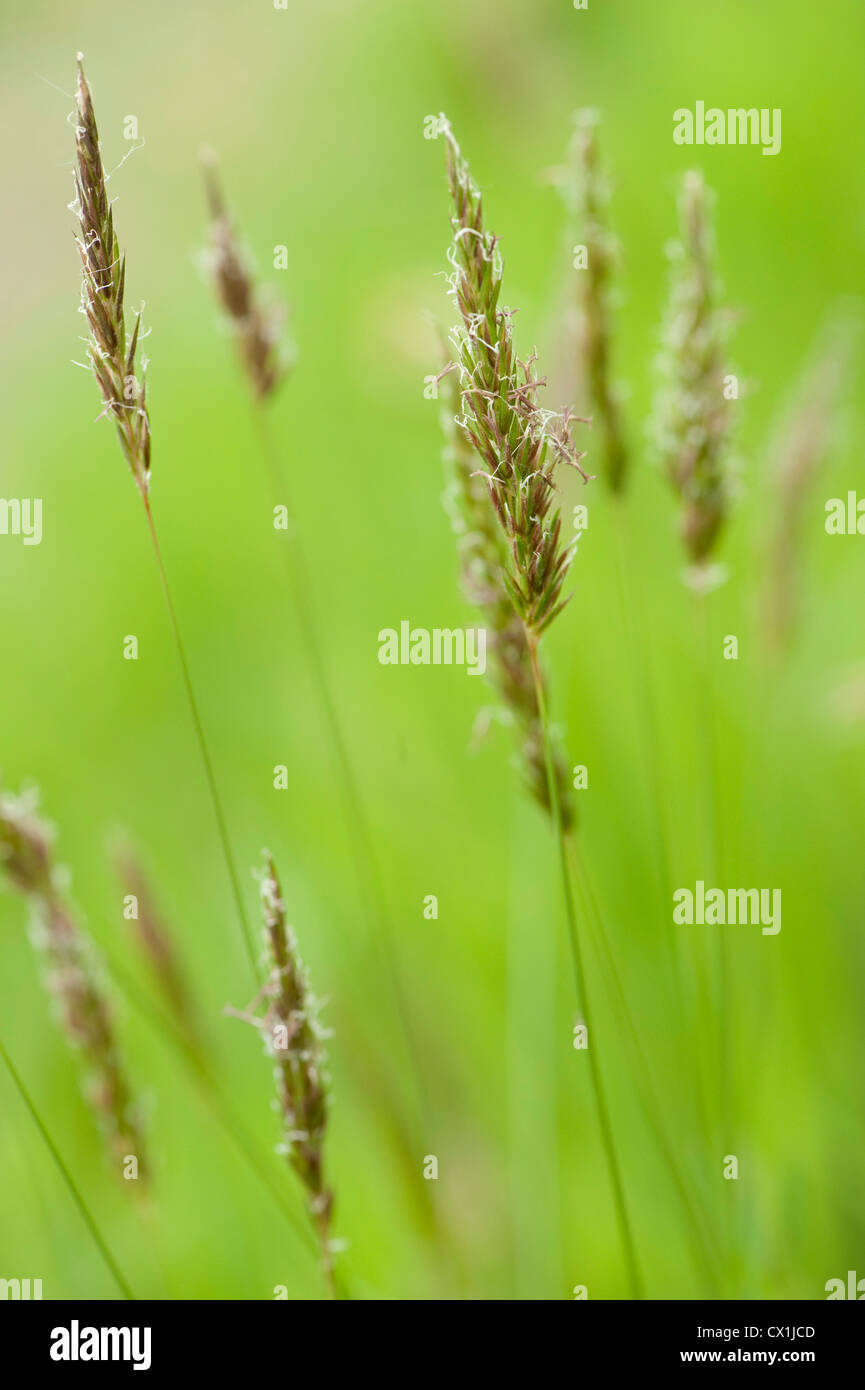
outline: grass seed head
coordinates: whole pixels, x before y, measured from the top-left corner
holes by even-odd
[[[137,315],[132,333],[127,342],[124,311],[125,263],[117,240],[91,95],[79,54],[76,99],[77,110],[75,131],[77,162],[75,177],[76,198],[72,206],[79,219],[79,233],[76,239],[82,265],[82,309],[88,321],[90,362],[105,404],[105,412],[114,420],[120,443],[141,495],[146,498],[149,489],[151,440],[146,398],[145,367],[136,372],[141,316]]]
[[[571,437],[572,413],[557,415],[538,406],[537,395],[546,382],[535,375],[535,354],[523,361],[516,356],[513,333],[514,312],[500,304],[502,265],[497,239],[483,224],[482,199],[449,126],[443,120],[448,183],[453,205],[450,292],[461,317],[451,336],[459,375],[461,406],[458,420],[478,457],[478,470],[485,479],[489,498],[505,541],[504,583],[515,610],[534,641],[543,633],[568,601],[561,594],[575,548],[563,538],[561,513],[555,505],[554,471],[559,463],[574,467],[586,478]]]
[[[446,443],[445,462],[448,485],[445,499],[457,538],[464,594],[469,602],[481,611],[488,635],[492,682],[515,733],[528,790],[534,799],[549,813],[551,809],[542,731],[526,630],[502,581],[508,557],[503,535],[490,504],[488,487],[476,470],[476,456],[466,434],[456,421],[461,412],[461,395],[457,373],[447,370],[441,380],[442,420]],[[565,829],[573,824],[573,805],[564,764],[557,754],[556,773]]]
[[[45,962],[47,986],[58,1006],[62,1027],[72,1048],[78,1053],[86,1069],[85,1094],[105,1135],[113,1162],[120,1165],[130,1154],[137,1159],[139,1182],[148,1176],[144,1143],[137,1110],[116,1037],[111,1008],[87,939],[81,932],[64,899],[61,873],[54,860],[51,834],[35,813],[35,796],[15,797],[0,789],[0,864],[14,889],[28,899],[33,915],[32,937]]]
[[[680,533],[691,563],[697,568],[707,566],[729,509],[731,474],[729,456],[731,405],[724,395],[727,325],[719,304],[711,199],[700,173],[686,174],[680,197],[680,239],[671,246],[670,294],[660,362],[662,382],[657,398],[654,424],[658,452],[669,479],[682,503]]]
[[[257,1001],[242,1017],[257,1028],[274,1063],[278,1100],[283,1122],[282,1149],[305,1189],[310,1214],[321,1243],[325,1273],[332,1278],[332,1249],[330,1236],[333,1196],[324,1177],[325,1142],[328,1119],[328,1078],[324,1044],[325,1034],[319,1021],[319,1004],[311,991],[292,928],[287,924],[285,904],[272,857],[264,851],[264,870],[260,876],[260,898],[270,965],[269,977]],[[255,1011],[263,1004],[264,1014]]]
[[[574,235],[587,254],[586,268],[575,271],[578,300],[577,341],[580,372],[591,403],[593,422],[601,433],[606,481],[615,493],[625,486],[628,457],[621,416],[620,394],[611,376],[613,294],[612,281],[618,259],[618,245],[608,225],[609,187],[601,167],[597,134],[598,116],[594,111],[584,110],[576,113],[574,132],[569,146],[567,166],[556,180],[573,222]]]
[[[226,315],[237,344],[240,360],[255,397],[262,401],[270,396],[289,371],[289,356],[282,337],[283,314],[274,306],[265,302],[256,289],[246,255],[237,236],[221,190],[215,159],[209,152],[204,152],[202,160],[207,198],[211,216],[210,245],[205,256],[205,263],[218,300]]]

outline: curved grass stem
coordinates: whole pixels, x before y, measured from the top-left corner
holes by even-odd
[[[295,534],[289,543],[281,546],[287,581],[309,664],[316,682],[322,711],[335,756],[347,827],[356,867],[357,876],[368,917],[374,924],[384,965],[390,980],[392,993],[409,1060],[414,1070],[422,1111],[428,1108],[420,1051],[400,975],[385,893],[356,776],[333,695],[327,666],[310,600],[311,585],[299,535]],[[276,455],[264,404],[258,403],[255,409],[255,423],[274,501],[285,498],[287,490]]]
[[[219,837],[249,963],[254,976],[258,973],[252,936],[244,906],[239,878],[232,851],[224,813],[213,766],[200,715],[182,639],[148,496],[143,494],[144,506],[152,543],[193,724],[199,746]]]
[[[0,1054],[18,1092],[40,1133],[42,1138],[74,1201],[102,1258],[126,1300],[135,1301],[135,1296],[104,1239],[82,1195],[6,1050],[0,1041]]]
[[[610,1178],[632,1298],[643,1299],[644,1292],[613,1131],[597,1054],[597,1040],[591,1020],[585,972],[580,942],[558,783],[555,774],[555,764],[546,698],[538,660],[537,639],[533,633],[526,631],[544,743],[544,753],[560,870],[568,933],[577,997],[590,1041],[587,1051],[598,1120]]]

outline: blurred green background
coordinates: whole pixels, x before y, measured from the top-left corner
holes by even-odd
[[[469,160],[505,258],[505,297],[561,394],[561,321],[572,286],[565,214],[546,174],[563,159],[575,107],[597,106],[623,261],[616,347],[633,449],[626,568],[652,680],[657,739],[647,747],[644,698],[619,596],[612,508],[601,479],[580,495],[591,516],[571,578],[576,597],[545,643],[554,715],[590,784],[579,796],[583,849],[675,1153],[719,1237],[726,1296],[821,1298],[826,1280],[865,1267],[863,1076],[865,717],[861,605],[865,541],[824,534],[823,502],[865,484],[857,376],[832,455],[805,508],[796,642],[784,663],[769,667],[758,610],[774,506],[766,443],[830,303],[864,288],[862,2],[600,3],[578,13],[567,0],[307,0],[134,5],[82,0],[72,9],[3,4],[4,124],[2,496],[44,498],[43,544],[0,535],[2,770],[6,786],[37,782],[88,931],[156,998],[123,917],[109,841],[123,827],[139,847],[193,983],[226,1095],[300,1215],[303,1204],[277,1156],[270,1069],[253,1032],[221,1011],[248,1003],[250,982],[138,497],[83,361],[72,214],[74,54],[83,50],[109,170],[125,155],[124,118],[136,115],[143,144],[111,179],[130,307],[145,302],[153,447],[152,503],[251,910],[256,908],[251,868],[269,845],[333,1037],[330,1160],[346,1274],[356,1298],[501,1298],[624,1297],[626,1284],[591,1096],[571,1038],[574,1009],[551,835],[520,794],[507,732],[495,727],[476,753],[468,745],[487,690],[458,668],[384,668],[376,661],[381,627],[468,624],[443,492],[439,411],[422,387],[439,362],[427,310],[451,322],[443,277],[450,234],[441,142],[423,140],[424,116],[445,110]],[[717,238],[727,299],[740,312],[732,359],[748,389],[740,413],[741,496],[722,543],[730,578],[708,602],[725,886],[781,887],[784,924],[778,937],[730,926],[735,1125],[716,1145],[703,1134],[690,1087],[695,1057],[712,1085],[718,998],[678,1025],[663,945],[672,912],[659,867],[656,762],[675,887],[707,878],[691,595],[682,582],[675,502],[650,461],[646,430],[678,177],[696,164],[717,191]],[[205,1105],[167,1036],[121,993],[116,1006],[131,1073],[147,1100],[156,1179],[149,1215],[110,1174],[27,940],[25,905],[0,893],[0,1031],[139,1298],[253,1298],[321,1296],[316,1263]],[[270,527],[270,497],[232,349],[196,262],[206,226],[197,155],[204,143],[218,150],[226,191],[264,280],[289,302],[298,366],[273,407],[272,423],[314,575],[311,600],[385,884],[398,967],[420,1049],[422,1089],[407,1057],[378,933],[360,894],[333,756]],[[114,1287],[5,1072],[0,1075],[0,1276],[42,1277],[45,1297],[115,1298]],[[645,1118],[632,1047],[590,952],[599,1040],[647,1291],[658,1299],[708,1293],[692,1254],[677,1192]],[[756,148],[681,149],[672,142],[673,110],[706,105],[783,108],[783,152],[770,160]],[[677,941],[686,980],[713,969],[713,929],[691,927]],[[723,635],[739,635],[739,661],[721,660]],[[739,1156],[739,1181],[722,1180],[724,1153]],[[439,1181],[423,1183],[426,1154],[439,1157]],[[121,659],[127,633],[141,642],[138,662]],[[288,765],[289,789],[273,790],[273,765]],[[271,268],[276,244],[288,246],[288,270]],[[426,894],[438,895],[438,920],[423,918]]]

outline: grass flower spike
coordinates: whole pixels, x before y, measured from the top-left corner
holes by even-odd
[[[578,349],[582,375],[594,415],[593,423],[600,428],[603,443],[604,473],[609,486],[615,493],[622,490],[626,480],[627,457],[618,391],[611,378],[612,310],[611,278],[616,264],[618,248],[608,224],[607,207],[609,196],[607,181],[601,169],[597,135],[598,116],[594,111],[584,110],[576,113],[574,133],[569,148],[568,166],[557,181],[574,225],[575,235],[586,252],[586,265],[575,271],[579,297],[579,313],[577,327]]]
[[[256,289],[219,185],[215,159],[209,152],[202,156],[207,196],[211,214],[211,245],[206,254],[206,265],[220,303],[226,314],[237,343],[242,365],[257,399],[264,400],[274,391],[289,370],[287,355],[281,340],[282,315],[276,307],[265,303]]]
[[[45,959],[47,986],[58,1005],[63,1029],[72,1047],[80,1054],[87,1069],[86,1095],[106,1137],[112,1160],[119,1168],[130,1157],[136,1158],[138,1180],[146,1177],[144,1144],[136,1107],[118,1047],[111,1009],[91,956],[90,947],[66,905],[60,884],[62,875],[54,861],[50,832],[35,816],[35,799],[0,792],[0,863],[12,887],[30,902],[33,914],[32,939]]]
[[[529,791],[546,812],[551,812],[542,730],[526,630],[501,579],[508,559],[503,536],[490,502],[487,484],[477,471],[477,458],[465,432],[456,421],[461,412],[461,394],[455,372],[448,372],[441,383],[448,483],[446,500],[458,541],[464,596],[483,614],[492,661],[492,682],[516,734]],[[558,750],[554,761],[566,829],[573,824],[573,807],[563,760]]]
[[[724,394],[726,326],[719,308],[710,196],[700,173],[691,172],[685,176],[680,199],[680,240],[671,246],[671,285],[661,364],[663,383],[656,405],[656,442],[662,463],[683,507],[680,527],[682,539],[692,565],[703,568],[708,562],[730,505],[728,451],[731,420],[729,403]]]
[[[98,131],[91,96],[78,54],[76,146],[77,158],[75,210],[80,222],[79,248],[83,269],[82,304],[91,328],[90,362],[106,404],[106,410],[115,420],[120,442],[141,495],[193,723],[201,755],[237,916],[251,968],[254,969],[254,952],[216,778],[199,711],[161,551],[149,495],[150,473],[150,430],[143,379],[140,385],[133,371],[140,330],[140,314],[127,346],[124,323],[125,259],[120,253],[107,191]]]
[[[449,127],[445,127],[447,170],[453,209],[453,231],[451,292],[462,319],[452,337],[459,372],[462,410],[458,421],[478,454],[491,501],[506,542],[504,582],[519,617],[535,639],[543,633],[568,601],[560,596],[575,548],[563,542],[561,514],[555,507],[554,471],[559,462],[574,467],[586,478],[569,433],[573,416],[545,411],[537,404],[537,394],[545,382],[533,374],[535,355],[524,361],[517,358],[513,337],[513,311],[500,305],[502,266],[496,237],[484,228],[481,197]]]
[[[359,887],[372,928],[378,935],[390,978],[393,1001],[417,1083],[421,1109],[426,1107],[426,1083],[421,1070],[420,1055],[396,955],[383,880],[376,858],[374,840],[340,713],[316,610],[314,569],[305,557],[303,527],[294,526],[277,539],[310,671],[318,687],[320,705],[338,768],[338,789],[353,850]],[[290,508],[291,485],[269,416],[269,406],[294,360],[294,350],[279,340],[283,312],[267,302],[257,288],[218,182],[215,156],[209,150],[203,153],[204,176],[211,214],[210,247],[204,257],[205,266],[237,344],[239,361],[252,399],[255,430],[270,489],[272,503]]]
[[[513,337],[513,311],[500,304],[502,265],[496,238],[484,227],[481,197],[444,116],[438,122],[445,136],[447,173],[453,209],[450,292],[460,313],[460,323],[453,331],[460,410],[453,423],[477,455],[481,466],[472,470],[467,455],[460,455],[461,490],[476,530],[474,582],[485,583],[497,574],[523,632],[523,644],[511,648],[506,678],[507,696],[518,703],[531,731],[539,731],[547,788],[544,804],[549,810],[557,850],[577,1000],[589,1034],[594,1036],[568,856],[568,832],[574,822],[568,801],[563,796],[562,775],[554,743],[538,648],[540,638],[568,601],[561,595],[576,545],[563,542],[561,512],[554,506],[556,465],[571,465],[587,480],[571,437],[572,413],[558,415],[540,408],[535,397],[545,382],[533,374],[536,353],[525,362],[517,358]],[[597,1050],[588,1048],[589,1071],[632,1292],[641,1297],[642,1284]],[[494,529],[481,519],[472,485],[476,475],[485,481]],[[489,592],[483,597],[504,633],[504,611]],[[522,689],[526,663],[533,679],[533,702]],[[500,533],[503,562],[493,541],[496,527]]]
[[[294,934],[286,919],[285,905],[272,857],[265,852],[265,868],[260,880],[260,896],[270,963],[270,976],[253,1007],[239,1016],[257,1027],[274,1062],[278,1099],[283,1121],[282,1149],[305,1190],[310,1215],[321,1246],[323,1268],[329,1284],[333,1289],[333,1253],[330,1231],[334,1197],[324,1181],[324,1154],[328,1115],[327,1106],[328,1079],[323,1041],[326,1036],[318,1021],[318,1003],[310,990]],[[265,1003],[263,1016],[255,1011],[261,1002]]]
[[[82,306],[90,327],[89,349],[91,365],[105,403],[105,412],[114,419],[121,446],[142,496],[146,497],[149,489],[151,440],[147,409],[144,367],[136,377],[136,357],[141,319],[139,314],[127,343],[124,312],[125,260],[119,249],[106,182],[92,101],[79,54],[76,99],[77,112],[76,135],[77,166],[75,174],[76,200],[72,206],[79,219],[80,231],[76,239],[83,267]]]

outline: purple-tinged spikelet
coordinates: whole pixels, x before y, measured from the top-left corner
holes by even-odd
[[[504,538],[506,562],[502,578],[517,614],[535,642],[565,606],[562,590],[576,546],[565,543],[560,512],[555,506],[555,469],[561,463],[575,468],[587,479],[579,463],[583,456],[571,442],[572,413],[557,415],[538,406],[537,395],[546,382],[534,375],[535,354],[524,361],[517,358],[513,335],[513,311],[501,305],[502,264],[496,237],[484,227],[481,197],[448,124],[442,119],[446,145],[447,176],[453,205],[450,292],[459,311],[460,323],[451,333],[462,399],[458,422],[478,456],[478,470],[486,481],[489,497]]]
[[[105,1135],[113,1163],[125,1166],[134,1157],[139,1182],[147,1177],[143,1137],[138,1112],[117,1041],[111,1008],[89,945],[65,902],[61,884],[62,875],[54,861],[50,831],[35,815],[35,796],[16,797],[0,790],[0,864],[13,888],[27,899],[32,909],[32,940],[44,958],[46,985],[57,1004],[63,1030],[86,1068],[86,1095]]]
[[[551,809],[543,737],[526,630],[502,581],[507,557],[504,539],[489,499],[488,486],[476,471],[477,457],[464,430],[456,423],[461,411],[461,395],[456,372],[448,371],[441,379],[442,420],[446,443],[445,462],[448,483],[446,502],[457,539],[463,589],[467,600],[480,611],[485,625],[492,663],[491,680],[516,737],[529,793],[549,813]],[[556,773],[565,829],[570,828],[575,817],[563,758],[556,756]]]
[[[319,1003],[311,992],[292,928],[287,924],[285,904],[272,857],[264,851],[265,868],[260,877],[260,896],[270,967],[269,978],[253,1007],[239,1016],[257,1028],[274,1063],[278,1100],[283,1123],[282,1150],[305,1190],[310,1215],[321,1246],[324,1271],[331,1285],[333,1280],[333,1247],[330,1235],[334,1197],[325,1180],[324,1163],[328,1110],[327,1101],[329,1081],[324,1044],[326,1034],[319,1022]],[[263,1002],[264,1013],[257,1012]]]
[[[613,492],[620,492],[625,485],[628,457],[623,427],[619,392],[611,372],[613,295],[611,283],[618,259],[618,245],[610,229],[608,215],[609,189],[601,165],[597,134],[598,116],[592,109],[576,112],[574,132],[569,146],[567,166],[556,180],[573,222],[573,230],[580,246],[585,248],[586,264],[576,270],[577,303],[576,334],[579,371],[593,414],[593,427],[600,432],[606,482]]]
[[[218,180],[216,162],[208,151],[202,157],[207,197],[211,216],[210,245],[205,254],[205,265],[236,342],[241,363],[256,398],[261,401],[270,396],[286,375],[290,365],[287,350],[282,338],[283,313],[275,306],[265,301],[256,289],[246,256],[239,241]]]
[[[730,401],[725,398],[725,353],[728,327],[720,307],[710,197],[700,173],[692,172],[685,175],[680,200],[680,239],[672,245],[670,295],[663,335],[662,382],[657,399],[654,426],[658,455],[682,506],[680,533],[690,561],[697,569],[707,567],[730,506],[729,440],[732,421]]]
[[[127,342],[124,311],[125,259],[120,251],[108,193],[92,99],[79,55],[78,61],[76,138],[77,166],[75,174],[76,201],[71,205],[79,218],[80,230],[76,239],[83,269],[82,308],[90,326],[89,349],[91,365],[105,404],[105,413],[114,420],[120,443],[139,490],[145,499],[149,491],[151,440],[147,408],[144,365],[136,374],[136,360],[141,322],[140,313],[136,318],[132,333]]]

